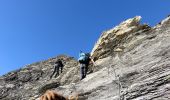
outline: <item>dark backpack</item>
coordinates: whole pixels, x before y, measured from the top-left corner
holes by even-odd
[[[63,67],[63,64],[61,60],[57,60],[59,61],[56,61],[55,65],[59,67]]]

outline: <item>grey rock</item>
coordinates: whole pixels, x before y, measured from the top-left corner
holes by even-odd
[[[91,53],[95,61],[96,66],[90,66],[90,71],[86,78],[80,81],[79,76],[79,66],[78,62],[74,58],[62,55],[43,61],[28,65],[18,70],[9,73],[0,77],[0,100],[39,100],[39,98],[46,90],[50,89],[55,91],[66,96],[74,96],[78,95],[79,99],[77,100],[170,100],[170,17],[168,17],[157,25],[152,28],[145,24],[140,24],[141,17],[137,16],[121,23],[120,25],[103,33],[95,45]],[[62,60],[65,66],[63,72],[56,78],[50,79],[50,74],[51,76],[54,66],[55,61],[60,58]]]

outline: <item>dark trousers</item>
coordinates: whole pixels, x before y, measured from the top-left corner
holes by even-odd
[[[87,74],[88,68],[88,64],[80,64],[80,78],[81,80],[85,78]]]
[[[59,70],[61,70],[61,73],[62,73],[63,67],[62,66],[55,66],[54,70],[50,78],[52,78],[53,76],[54,75],[55,78],[58,76],[59,76]],[[55,75],[54,75],[55,74]]]

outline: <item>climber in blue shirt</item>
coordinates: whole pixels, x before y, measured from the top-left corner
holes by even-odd
[[[91,59],[90,53],[83,53],[81,50],[79,54],[79,59],[78,60],[80,64],[80,75],[81,73],[80,78],[81,80],[85,78],[87,74],[88,68],[90,61],[94,64],[92,65],[95,65],[93,59]]]

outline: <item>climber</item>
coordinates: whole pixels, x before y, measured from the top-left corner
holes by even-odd
[[[54,70],[50,78],[52,78],[55,73],[55,79],[58,75],[59,77],[59,69],[62,74],[63,66],[64,66],[61,60],[62,59],[58,59],[55,63],[54,68]]]
[[[67,98],[61,95],[60,95],[57,93],[53,91],[48,91],[50,90],[46,91],[46,93],[40,97],[40,100],[67,100]]]
[[[88,68],[90,61],[93,63],[93,67],[95,64],[93,60],[90,55],[90,53],[84,53],[81,51],[80,50],[79,59],[78,60],[80,64],[80,74],[81,74],[80,78],[81,80],[85,78],[88,70]]]

